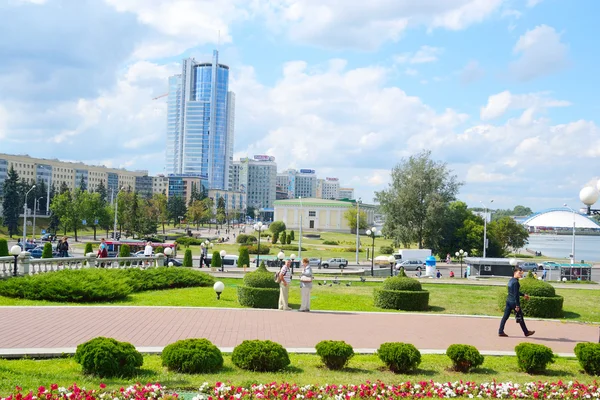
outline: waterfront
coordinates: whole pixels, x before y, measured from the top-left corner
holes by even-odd
[[[543,256],[555,258],[558,260],[569,260],[569,256],[571,252],[572,240],[572,235],[531,234],[529,238],[529,242],[525,247],[532,250],[541,252]],[[600,261],[600,236],[576,236],[575,245],[575,261],[579,262],[584,259],[586,262],[593,261]],[[524,248],[520,252],[525,253]]]

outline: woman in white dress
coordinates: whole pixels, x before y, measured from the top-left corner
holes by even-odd
[[[310,312],[310,292],[312,288],[312,284],[313,276],[312,269],[309,263],[309,258],[302,258],[302,264],[303,270],[300,278],[301,298],[301,305],[299,311],[304,312]]]

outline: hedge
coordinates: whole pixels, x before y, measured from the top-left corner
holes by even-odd
[[[241,244],[249,244],[256,243],[257,241],[257,237],[252,235],[243,234],[239,234],[236,238],[236,243]]]
[[[579,362],[581,366],[587,374],[594,375],[600,375],[600,343],[579,343],[575,346],[574,351]]]
[[[520,303],[525,316],[545,318],[561,318],[563,315],[563,307],[564,299],[562,296],[556,295],[554,287],[548,283],[534,278],[526,278],[520,280],[520,291],[530,296],[529,300],[521,299]],[[506,304],[507,294],[504,289],[499,296],[499,309],[504,310]]]
[[[379,251],[381,254],[385,254],[389,255],[393,254],[394,250],[393,247],[389,246],[381,246],[379,250]]]
[[[296,251],[298,250],[298,246],[296,245],[282,245],[278,247],[282,250],[287,250]],[[301,251],[307,251],[307,249],[303,247],[302,246]]]
[[[8,244],[7,240],[3,238],[0,238],[0,257],[5,257],[10,255],[9,253]]]
[[[279,297],[279,284],[274,281],[274,274],[268,271],[263,262],[256,271],[246,274],[243,279],[244,285],[238,286],[238,300],[241,305],[254,308],[260,308],[277,309]]]
[[[262,255],[266,255],[270,253],[270,246],[261,243],[260,248],[260,254]],[[250,245],[252,246],[247,246],[250,254],[259,254],[259,249],[257,245]]]
[[[428,310],[429,292],[425,291],[416,292],[414,291],[399,291],[393,290],[375,289],[374,294],[374,303],[376,307],[387,309],[392,309],[410,311],[421,311]]]
[[[198,245],[198,246],[205,242],[205,239],[200,238],[196,238],[185,236],[180,236],[182,237],[178,237],[175,241],[176,243],[181,245],[187,247],[191,245]]]

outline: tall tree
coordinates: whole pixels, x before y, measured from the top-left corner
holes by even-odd
[[[514,252],[527,244],[529,236],[527,229],[522,225],[517,223],[512,217],[504,217],[492,222],[488,225],[488,230],[490,234],[499,244],[502,250],[502,257],[510,251]]]
[[[44,179],[40,179],[37,183],[35,188],[33,192],[35,201],[37,201],[37,206],[36,210],[37,214],[46,214],[46,200],[48,196],[48,187]]]
[[[443,222],[442,217],[449,203],[455,200],[461,184],[444,163],[431,160],[431,151],[424,151],[419,154],[402,160],[399,164],[392,169],[389,188],[376,193],[376,199],[380,204],[381,211],[386,217],[383,233],[393,238],[396,244],[400,243],[408,247],[412,243],[416,242],[419,248],[426,246],[435,250],[439,244]]]
[[[222,196],[218,198],[217,203],[217,210],[216,214],[217,222],[222,225],[225,221],[226,217],[226,206],[224,196],[223,198]]]
[[[140,199],[140,212],[141,216],[139,226],[139,231],[138,233],[140,237],[155,234],[157,233],[159,218],[158,210],[155,207],[155,203],[150,199]]]
[[[60,219],[52,210],[50,206],[50,215],[48,227],[49,232],[55,233],[58,231],[60,223]],[[56,195],[56,188],[53,182],[50,189],[50,203],[51,205],[53,200]]]
[[[192,221],[196,226],[199,230],[199,226],[205,217],[206,211],[206,205],[203,201],[195,200],[188,208],[186,218],[188,221]]]
[[[185,217],[187,210],[186,206],[185,201],[182,197],[178,196],[173,196],[168,198],[168,208],[169,218],[173,220],[178,225],[180,221],[179,217]]]
[[[83,197],[82,192],[78,188],[72,195],[70,190],[55,196],[51,205],[51,209],[54,214],[58,216],[66,234],[67,229],[72,229],[74,233],[74,240],[78,242],[78,229],[81,227],[83,218],[82,207]]]
[[[100,227],[102,222],[106,222],[107,217],[106,214],[107,211],[99,193],[81,192],[81,197],[82,217],[87,221],[87,225],[92,227],[94,234],[94,240],[97,240],[97,228]]]
[[[443,259],[449,253],[452,257],[456,251],[463,250],[474,256],[481,255],[484,229],[483,220],[478,216],[468,209],[467,204],[461,201],[456,201],[451,203],[443,216],[443,222],[437,254]]]
[[[168,200],[166,194],[155,194],[152,199],[152,203],[155,210],[156,210],[159,223],[162,225],[162,231],[165,235],[165,223],[169,220],[168,204]]]
[[[9,236],[12,238],[13,235],[18,233],[18,227],[19,211],[21,207],[21,202],[19,192],[19,177],[12,165],[3,184],[3,223],[8,229]]]
[[[60,194],[62,194],[70,190],[67,184],[63,181],[60,186],[59,193]]]
[[[344,217],[348,223],[351,233],[356,233],[357,217],[357,211],[356,207],[352,207],[347,209],[344,214]],[[358,223],[359,225],[359,229],[366,229],[368,225],[367,224],[367,216],[366,212],[358,210],[359,219]]]
[[[87,191],[87,185],[85,181],[84,177],[82,174],[79,185],[79,189],[83,191]]]
[[[103,180],[101,180],[99,184],[97,186],[96,191],[100,196],[100,198],[104,205],[105,204],[106,204],[108,200],[107,194],[108,192]]]

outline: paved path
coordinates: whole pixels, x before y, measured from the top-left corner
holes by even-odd
[[[106,336],[133,343],[136,347],[150,351],[160,351],[165,345],[184,338],[207,338],[222,349],[230,349],[245,339],[270,339],[297,351],[306,351],[314,348],[315,344],[324,339],[345,340],[355,348],[368,352],[378,348],[382,342],[401,341],[411,343],[421,350],[444,351],[450,344],[461,343],[471,344],[489,354],[503,354],[514,351],[514,346],[525,340],[546,345],[561,354],[572,354],[576,343],[584,341],[599,341],[599,329],[597,325],[534,320],[528,321],[529,329],[537,331],[533,337],[525,339],[513,317],[507,324],[508,338],[498,338],[497,333],[499,318],[456,316],[435,314],[320,312],[301,313],[296,311],[285,312],[276,310],[146,307],[91,306],[49,307],[0,307],[0,355],[72,352],[77,345],[96,336]]]

